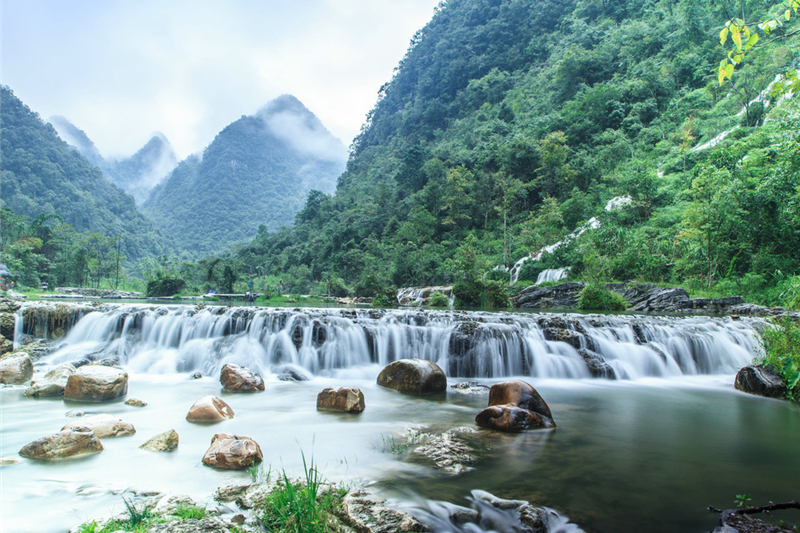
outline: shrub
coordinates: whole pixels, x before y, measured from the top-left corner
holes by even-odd
[[[146,296],[152,297],[171,296],[179,293],[187,283],[183,279],[166,277],[167,278],[158,278],[147,283]]]
[[[771,365],[782,378],[787,388],[787,396],[791,401],[800,402],[800,322],[787,317],[774,319],[775,328],[765,328],[761,333],[761,339],[765,355],[762,363]]]
[[[449,298],[439,291],[435,291],[429,296],[428,301],[428,306],[433,307],[449,307]]]
[[[622,296],[595,283],[588,283],[579,294],[578,308],[582,310],[615,311],[628,309],[628,302]]]
[[[506,282],[494,281],[489,280],[485,281],[477,280],[470,282],[468,280],[454,284],[453,291],[460,304],[464,305],[490,308],[501,307],[508,307],[509,290]]]

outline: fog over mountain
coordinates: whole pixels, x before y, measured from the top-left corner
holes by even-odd
[[[173,242],[175,249],[191,255],[213,254],[224,250],[233,244],[251,239],[261,230],[272,231],[293,223],[295,215],[304,206],[308,192],[314,189],[328,194],[334,190],[337,178],[344,170],[348,153],[341,141],[332,136],[318,118],[293,96],[284,95],[270,102],[254,115],[242,117],[222,130],[204,151],[188,158],[179,165],[166,180],[154,188],[142,209]]]
[[[172,147],[167,138],[161,132],[156,132],[142,148],[128,158],[104,158],[87,134],[64,117],[56,115],[50,118],[49,122],[53,125],[61,139],[78,150],[81,155],[100,168],[107,178],[121,187],[136,200],[137,205],[141,205],[148,196],[153,188],[177,166],[178,160]]]

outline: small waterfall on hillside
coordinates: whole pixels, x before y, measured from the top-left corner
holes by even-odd
[[[122,305],[91,312],[78,321],[47,361],[51,364],[87,360],[114,359],[134,372],[152,373],[201,372],[206,375],[217,375],[222,365],[230,361],[266,373],[277,373],[289,366],[314,375],[330,375],[339,369],[384,365],[401,358],[420,358],[436,362],[451,377],[535,376],[545,378],[576,378],[603,377],[626,379],[704,374],[730,374],[747,364],[760,350],[753,327],[760,319],[733,320],[728,318],[607,315],[495,313],[452,311],[302,309],[157,307]]]
[[[565,267],[558,269],[547,269],[539,273],[535,285],[540,285],[543,283],[559,281],[567,278],[571,267]]]
[[[428,300],[433,293],[438,292],[445,296],[448,300],[448,306],[452,307],[455,298],[452,286],[432,286],[428,287],[409,287],[398,289],[397,294],[397,300],[399,305],[404,306],[420,306],[428,303]]]

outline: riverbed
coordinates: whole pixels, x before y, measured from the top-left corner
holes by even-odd
[[[472,489],[555,509],[588,532],[704,532],[712,529],[718,518],[706,506],[731,507],[737,494],[749,493],[756,504],[798,498],[800,408],[783,401],[751,396],[734,390],[732,370],[746,355],[734,352],[754,348],[743,334],[746,325],[725,321],[647,322],[653,336],[670,334],[658,345],[673,352],[655,357],[646,346],[626,338],[626,325],[610,319],[582,331],[607,360],[630,373],[625,379],[592,379],[587,372],[574,370],[575,351],[565,343],[536,337],[530,317],[467,315],[493,333],[471,347],[490,360],[503,351],[504,365],[474,366],[483,370],[482,384],[517,378],[530,382],[548,402],[558,428],[507,435],[476,427],[473,417],[487,405],[487,395],[466,395],[453,390],[420,399],[378,387],[375,380],[384,363],[411,349],[415,355],[447,362],[448,341],[438,330],[457,327],[446,314],[382,315],[374,320],[387,322],[384,341],[369,317],[328,316],[326,340],[313,345],[312,322],[324,319],[310,315],[300,347],[293,354],[291,329],[298,316],[278,324],[263,317],[223,327],[219,317],[178,316],[162,310],[144,316],[135,332],[133,313],[123,321],[93,314],[77,324],[60,351],[36,365],[40,373],[56,362],[92,353],[97,357],[116,355],[130,374],[128,396],[148,402],[141,408],[125,405],[122,400],[102,404],[70,403],[60,399],[25,398],[22,387],[0,388],[0,457],[20,460],[1,469],[2,531],[64,531],[85,521],[123,511],[122,496],[136,490],[188,495],[209,506],[219,505],[209,498],[218,486],[249,481],[247,472],[217,471],[200,462],[215,432],[252,436],[264,451],[264,470],[301,476],[304,457],[313,460],[326,479],[352,485],[368,484],[384,496],[407,506],[425,507],[430,499],[464,505]],[[132,423],[138,432],[132,436],[103,439],[104,452],[89,457],[52,463],[23,460],[16,454],[22,446],[75,420],[73,412],[114,414]],[[446,474],[405,446],[409,430],[436,434],[459,426],[475,430],[462,435],[477,459],[459,475]],[[252,394],[226,394],[218,381],[218,366],[227,359],[253,363],[266,379],[266,391]],[[328,386],[358,386],[365,393],[366,411],[357,415],[316,412],[317,392]],[[193,403],[205,395],[218,395],[233,407],[235,418],[212,426],[188,423],[184,417]],[[148,438],[172,428],[181,436],[178,448],[171,453],[148,453],[137,448]],[[272,360],[277,352],[311,377],[309,381],[287,382],[277,378],[286,368]],[[514,372],[513,357],[561,361],[551,365],[528,364],[524,375]],[[708,362],[692,366],[680,360],[687,343],[675,341],[680,334],[692,339],[691,357]],[[372,331],[373,351],[365,350],[359,328]],[[473,378],[449,376],[449,385]],[[653,365],[665,358],[674,358],[674,364]],[[348,350],[363,350],[361,355],[342,356]],[[516,338],[508,332],[526,326]],[[190,379],[196,369],[205,377]]]

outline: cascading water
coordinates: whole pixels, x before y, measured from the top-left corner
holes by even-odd
[[[451,377],[496,377],[525,375],[546,378],[586,378],[599,375],[627,379],[688,375],[733,373],[752,359],[759,349],[753,327],[756,320],[734,320],[730,318],[530,314],[399,310],[213,308],[120,306],[86,315],[73,328],[46,362],[56,364],[84,359],[114,359],[135,372],[158,374],[199,371],[205,375],[217,375],[222,365],[231,361],[267,374],[280,372],[287,366],[315,375],[329,376],[341,369],[384,365],[401,358],[420,358],[436,362]]]
[[[541,285],[542,283],[559,281],[568,277],[569,271],[571,270],[571,266],[558,269],[547,269],[539,273],[535,285]]]

